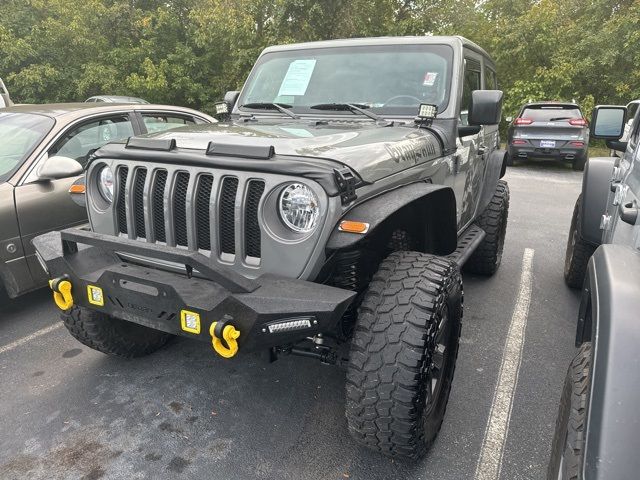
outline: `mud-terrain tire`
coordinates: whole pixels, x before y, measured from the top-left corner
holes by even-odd
[[[85,345],[93,349],[108,354],[128,358],[133,358],[147,355],[159,349],[167,342],[171,335],[136,324],[115,318],[100,312],[93,311],[79,306],[75,306],[61,314],[62,321],[72,336]]]
[[[515,164],[515,160],[513,156],[508,153],[507,152],[506,161],[506,165],[509,166],[514,166]]]
[[[365,446],[388,456],[416,459],[422,456],[432,444],[440,429],[444,417],[453,378],[458,351],[463,309],[462,281],[457,265],[448,259],[417,252],[394,252],[383,261],[368,287],[360,307],[349,354],[346,384],[346,414],[349,430],[356,441]]]
[[[582,477],[581,467],[583,462],[588,404],[591,379],[590,375],[592,358],[591,342],[587,342],[581,345],[577,354],[570,365],[566,376],[558,413],[550,460],[547,473],[547,480],[576,480]]]
[[[589,260],[596,248],[595,246],[581,238],[579,230],[581,219],[581,194],[577,200],[573,212],[565,256],[564,273],[564,277],[566,285],[572,288],[578,289],[582,288]]]
[[[494,274],[499,267],[501,262],[506,232],[509,206],[509,190],[508,185],[504,180],[499,180],[494,194],[484,211],[480,214],[476,220],[476,224],[486,232],[486,236],[467,261],[464,266],[465,271],[476,274],[489,276]]]

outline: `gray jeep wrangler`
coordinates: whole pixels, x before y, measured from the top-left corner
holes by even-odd
[[[349,429],[357,441],[386,455],[417,458],[432,444],[443,421],[457,358],[463,306],[461,266],[476,274],[492,275],[500,264],[507,221],[509,195],[507,184],[500,180],[505,171],[505,152],[497,150],[502,93],[496,89],[495,66],[485,51],[460,37],[420,37],[329,41],[267,48],[259,57],[241,92],[230,92],[218,107],[224,122],[181,129],[103,146],[90,161],[86,174],[88,214],[92,231],[68,230],[46,234],[34,240],[38,255],[52,279],[50,285],[68,331],[82,343],[105,353],[129,357],[148,354],[162,347],[173,334],[210,342],[216,353],[226,358],[259,348],[270,352],[272,360],[282,355],[299,355],[346,366],[346,413]]]

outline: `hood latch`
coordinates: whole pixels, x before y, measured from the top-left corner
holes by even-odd
[[[349,168],[344,167],[340,169],[334,169],[334,174],[340,194],[342,205],[346,205],[351,202],[357,199],[356,189],[357,179]]]

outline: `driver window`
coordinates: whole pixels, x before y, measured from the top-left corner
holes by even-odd
[[[465,62],[465,68],[463,88],[462,99],[460,109],[459,124],[462,126],[468,126],[468,113],[471,102],[471,95],[473,91],[481,89],[481,70],[480,63],[474,60],[466,59]]]
[[[133,127],[127,114],[110,117],[105,117],[86,123],[72,129],[63,136],[49,152],[49,156],[59,155],[74,159],[81,163],[84,167],[87,155],[91,150],[95,150],[112,141],[122,140],[134,135]]]

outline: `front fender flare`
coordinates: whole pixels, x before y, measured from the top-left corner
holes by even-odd
[[[588,409],[584,472],[586,478],[600,479],[617,478],[635,478],[640,468],[640,458],[637,454],[638,426],[640,422],[640,412],[637,407],[640,378],[640,324],[637,319],[640,308],[640,252],[624,245],[602,245],[596,250],[589,263],[583,303],[589,300],[592,320],[590,332],[593,349],[593,361],[590,399]]]
[[[372,235],[380,225],[405,207],[414,206],[423,214],[415,220],[424,222],[424,227],[432,229],[435,253],[441,255],[447,255],[453,252],[457,246],[457,219],[455,194],[450,187],[442,185],[436,185],[424,182],[418,182],[387,191],[357,205],[346,213],[341,220],[352,220],[370,224],[366,237]],[[339,223],[335,226],[327,245],[328,250],[341,250],[352,246],[363,239],[365,235],[339,231]],[[437,212],[430,209],[437,204]]]
[[[595,245],[599,245],[601,242],[602,235],[600,227],[602,216],[606,211],[613,170],[617,158],[611,157],[594,157],[589,159],[585,167],[583,176],[582,195],[580,231],[581,238]]]

